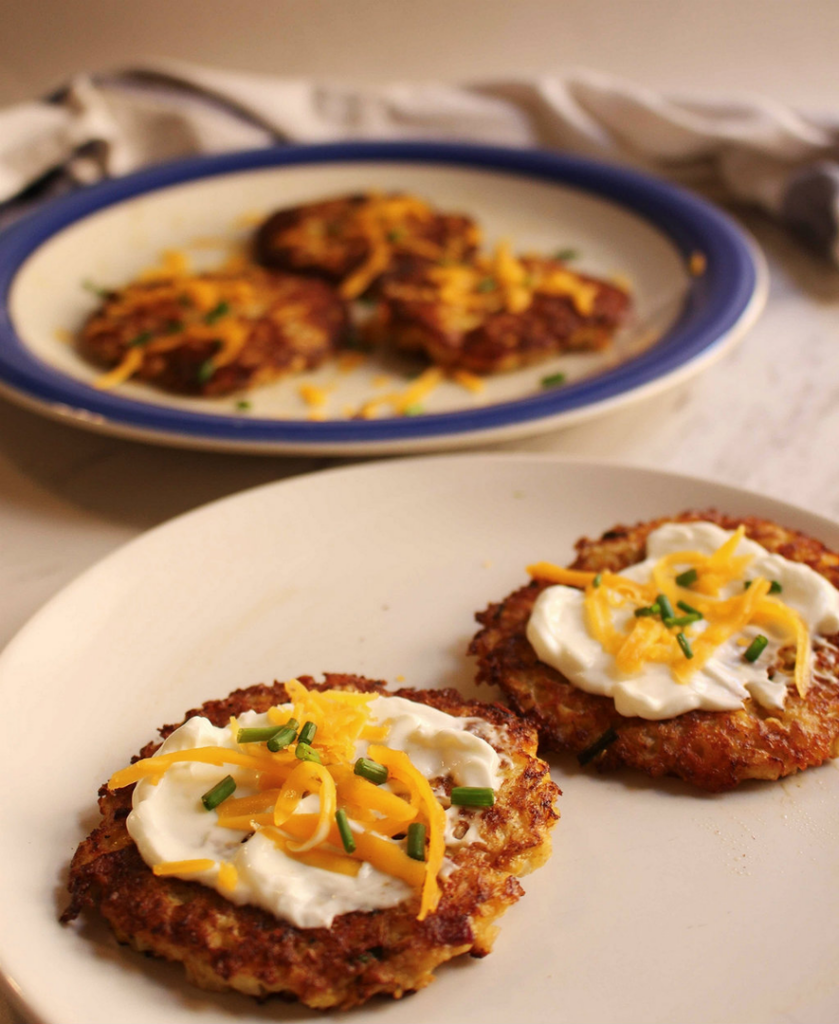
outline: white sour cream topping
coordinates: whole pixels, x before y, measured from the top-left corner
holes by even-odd
[[[329,927],[336,916],[352,911],[369,911],[394,906],[412,895],[409,885],[381,872],[365,861],[355,877],[309,866],[286,855],[269,838],[257,832],[243,843],[244,833],[217,826],[217,813],[204,810],[200,796],[229,773],[237,781],[236,798],[256,794],[253,773],[233,766],[219,767],[194,762],[172,765],[156,784],[148,778],[137,783],[126,827],[147,864],[211,858],[217,864],[206,871],[181,876],[208,885],[236,904],[254,904],[301,928]],[[499,788],[501,776],[498,754],[489,743],[468,730],[472,726],[491,736],[483,719],[455,717],[427,706],[398,697],[376,697],[369,703],[371,724],[390,726],[386,745],[406,752],[413,763],[429,781],[450,775],[456,785]],[[230,727],[217,728],[204,718],[195,716],[178,729],[162,744],[158,754],[207,746],[237,748]],[[455,839],[454,831],[460,819],[460,808],[447,810],[446,845],[452,847],[480,838],[473,818],[467,838]],[[232,862],[238,875],[233,892],[218,887],[219,862]],[[268,726],[268,716],[248,711],[237,718],[241,727]],[[301,802],[296,813],[318,813],[319,797],[310,794]],[[356,756],[366,755],[367,742],[358,743]]]
[[[774,635],[765,627],[749,626],[721,646],[702,668],[692,673],[685,683],[676,682],[667,664],[648,662],[640,675],[626,676],[617,671],[614,659],[590,633],[586,627],[583,591],[560,585],[547,588],[537,599],[527,629],[527,637],[540,660],[561,672],[572,684],[589,693],[612,697],[619,714],[654,720],[670,718],[695,709],[724,711],[740,708],[748,696],[769,710],[780,710],[784,706],[789,678],[780,672],[771,680],[766,672],[785,640],[780,634]],[[806,565],[772,554],[752,540],[742,539],[735,554],[753,556],[745,571],[746,580],[760,576],[782,584],[781,600],[800,615],[811,634],[829,635],[839,631],[839,592],[826,579]],[[637,582],[648,582],[656,562],[665,555],[692,550],[711,556],[732,534],[708,522],[666,524],[649,534],[646,560],[621,571],[621,575]],[[746,662],[740,638],[749,641],[762,632],[770,643],[756,663]],[[723,598],[742,591],[742,582],[737,582],[720,592]],[[616,610],[615,626],[623,628],[633,612],[627,610],[622,619]]]

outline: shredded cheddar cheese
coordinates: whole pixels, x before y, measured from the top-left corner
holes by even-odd
[[[237,747],[196,747],[159,754],[139,761],[113,774],[108,786],[115,790],[145,779],[156,781],[176,765],[197,763],[231,768],[256,791],[244,796],[229,796],[213,810],[219,827],[246,833],[261,832],[289,857],[314,867],[354,876],[363,861],[420,891],[418,919],[423,920],[436,909],[440,896],[438,877],[444,859],[446,819],[444,809],[424,775],[413,764],[405,752],[386,746],[390,726],[371,724],[369,703],[378,694],[336,690],[309,690],[295,679],[286,683],[289,705],[269,708],[266,718],[279,729],[292,719],[316,725],[310,748],[317,753],[317,760],[299,759],[294,744],[273,754],[261,741],[238,745],[239,722],[232,716],[228,725]],[[217,886],[226,894],[235,891],[238,876],[234,864],[206,859],[155,864],[152,871],[159,876],[199,873],[218,866]],[[369,741],[368,756],[388,769],[391,788],[379,787],[353,770],[358,741]],[[411,822],[423,822],[429,839],[426,862],[408,857],[403,839]],[[343,808],[352,825],[353,850],[345,849],[336,818],[338,807]],[[300,803],[309,793],[318,795],[318,813],[302,813]]]
[[[679,551],[663,556],[654,564],[649,582],[639,583],[612,572],[593,573],[567,569],[543,561],[527,567],[531,577],[584,590],[583,610],[588,631],[615,660],[616,669],[625,674],[639,674],[647,663],[666,664],[676,682],[684,683],[712,657],[720,646],[750,625],[773,627],[796,648],[794,684],[800,696],[807,694],[812,641],[800,614],[770,593],[771,581],[758,577],[750,581],[748,586],[726,598],[719,596],[726,586],[744,582],[744,573],[753,556],[735,554],[746,532],[742,525],[710,556],[696,551]],[[672,626],[662,614],[650,614],[658,595],[664,595],[675,609],[683,601],[700,613],[701,630],[695,621]],[[677,577],[690,568],[697,573],[689,588],[679,584]],[[632,612],[621,628],[615,624],[614,614],[617,609]],[[678,638],[679,633],[691,644],[689,658]]]

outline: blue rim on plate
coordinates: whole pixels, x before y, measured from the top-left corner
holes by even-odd
[[[760,280],[754,250],[740,229],[724,214],[705,201],[665,182],[626,169],[542,151],[461,144],[414,142],[355,142],[323,145],[282,147],[196,158],[166,164],[87,188],[51,203],[0,235],[0,383],[12,396],[82,422],[110,425],[123,434],[253,448],[354,447],[487,433],[503,428],[549,419],[613,400],[675,373],[718,349],[747,313]],[[693,279],[678,320],[653,347],[616,367],[558,389],[492,405],[418,417],[324,422],[231,417],[146,403],[97,389],[68,377],[37,359],[19,338],[10,319],[8,297],[16,272],[35,249],[67,226],[103,208],[158,189],[224,174],[274,167],[370,160],[460,166],[504,172],[575,188],[611,201],[646,219],[671,241],[686,261],[696,250],[706,257],[706,271]]]

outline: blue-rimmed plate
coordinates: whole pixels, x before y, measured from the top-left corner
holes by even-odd
[[[626,170],[542,152],[447,144],[382,142],[284,148],[201,158],[170,164],[95,186],[55,202],[0,237],[0,387],[9,397],[56,418],[100,431],[160,443],[269,453],[362,454],[432,450],[524,436],[585,419],[680,382],[723,353],[754,322],[766,298],[766,273],[759,252],[732,221],[708,203],[662,182]],[[98,301],[83,284],[117,287],[158,261],[166,249],[184,250],[198,269],[220,263],[231,247],[244,244],[259,217],[283,205],[370,189],[411,191],[428,198],[441,208],[469,213],[483,225],[488,243],[507,237],[517,249],[546,252],[573,248],[581,271],[628,280],[634,296],[634,316],[607,353],[561,357],[533,368],[491,378],[479,393],[447,381],[428,397],[423,416],[353,419],[362,402],[404,385],[419,367],[402,361],[384,366],[372,360],[348,373],[332,364],[301,379],[324,387],[329,396],[324,420],[314,421],[300,393],[301,378],[281,381],[250,394],[247,410],[235,399],[196,399],[170,396],[133,381],[110,393],[93,388],[97,372],[78,356],[69,340]],[[561,371],[567,383],[545,390],[540,381]]]

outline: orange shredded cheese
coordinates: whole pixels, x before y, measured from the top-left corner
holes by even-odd
[[[209,870],[215,866],[216,862],[210,859],[202,858],[189,860],[169,862],[164,862],[153,866],[152,870],[154,875],[160,877],[165,877],[175,875],[197,873]]]

